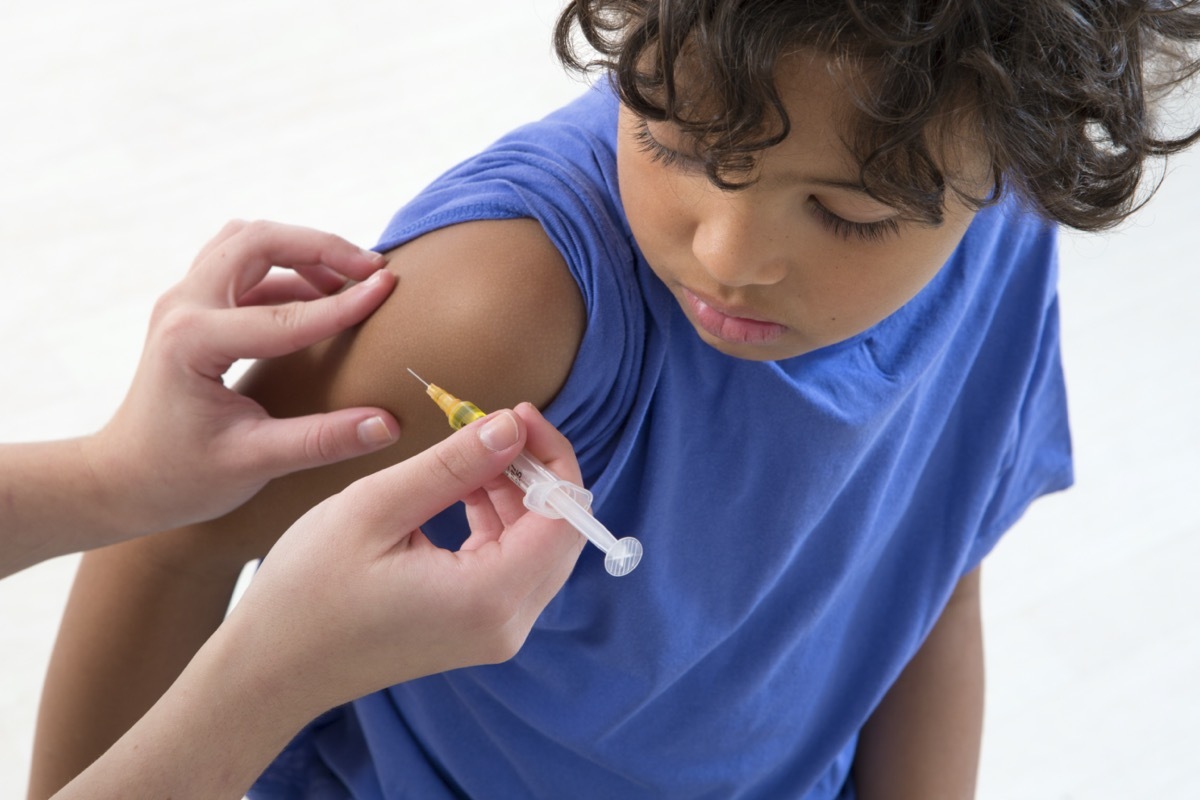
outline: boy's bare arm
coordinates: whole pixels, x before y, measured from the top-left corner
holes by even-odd
[[[980,608],[980,569],[975,570],[961,580],[930,635],[876,710],[861,734],[854,770],[857,792],[862,800],[885,798],[892,800],[957,800],[974,797],[981,741],[984,692],[983,644]]]
[[[528,219],[463,224],[431,233],[394,251],[389,261],[400,280],[390,299],[361,328],[299,354],[256,365],[238,387],[281,417],[353,405],[376,405],[391,411],[402,424],[399,444],[361,459],[295,474],[271,483],[248,504],[221,519],[87,554],[81,564],[64,617],[44,687],[34,751],[29,797],[49,797],[100,755],[158,699],[221,620],[242,565],[265,554],[278,536],[311,506],[357,479],[428,447],[450,433],[443,414],[423,395],[423,387],[405,371],[406,367],[487,409],[512,407],[525,400],[544,407],[560,389],[571,366],[586,322],[581,297],[561,258],[537,223]],[[313,591],[336,591],[336,587],[313,587]]]

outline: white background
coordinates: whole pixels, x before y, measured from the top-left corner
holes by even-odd
[[[553,61],[549,39],[559,0],[471,0],[452,4],[219,0],[182,6],[146,0],[5,2],[0,19],[0,442],[62,437],[94,431],[115,408],[133,372],[152,301],[183,273],[195,251],[230,217],[278,219],[328,229],[369,246],[395,208],[436,174],[515,125],[540,116],[581,90]],[[1062,288],[1065,352],[1077,457],[1077,488],[1040,502],[1002,543],[985,567],[989,700],[980,796],[986,800],[1200,796],[1194,765],[1200,716],[1197,565],[1200,561],[1200,425],[1194,412],[1200,392],[1200,227],[1192,214],[1200,181],[1200,157],[1193,153],[1172,162],[1164,190],[1130,225],[1102,237],[1070,237],[1065,244]],[[41,678],[77,557],[64,557],[0,583],[0,798],[23,795]]]

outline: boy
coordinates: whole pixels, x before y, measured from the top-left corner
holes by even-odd
[[[1016,12],[991,4],[658,3],[574,3],[559,21],[559,51],[571,61],[570,33],[577,25],[613,76],[584,98],[453,170],[398,214],[381,241],[404,287],[354,338],[257,369],[244,388],[278,415],[360,403],[392,408],[405,425],[407,453],[440,437],[444,423],[404,367],[488,408],[533,399],[574,443],[598,516],[618,535],[637,534],[648,550],[637,572],[615,581],[590,551],[511,663],[432,677],[372,695],[315,721],[258,784],[256,797],[929,797],[970,795],[977,761],[982,688],[977,565],[1032,499],[1070,483],[1069,445],[1058,355],[1053,220],[1090,230],[1116,223],[1133,207],[1142,161],[1191,143],[1157,139],[1145,116],[1146,75],[1175,76],[1161,53],[1198,35],[1195,12],[1025,3]],[[227,546],[214,550],[207,530],[91,557],[81,569],[48,685],[37,769],[61,772],[123,728],[217,623],[240,565],[270,546],[252,534],[281,528],[319,498],[385,462],[380,458],[276,483],[220,526]],[[448,516],[425,530],[446,547],[461,541],[461,522]],[[66,732],[86,700],[89,729],[60,757]],[[162,655],[150,663],[127,657],[146,648]],[[93,641],[84,633],[93,618],[105,624]]]

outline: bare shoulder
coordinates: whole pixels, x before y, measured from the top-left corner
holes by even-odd
[[[283,530],[308,508],[362,476],[399,461],[435,443],[450,432],[445,419],[407,369],[486,410],[512,406],[524,400],[544,408],[557,394],[568,376],[586,324],[581,295],[562,258],[537,222],[527,219],[467,222],[421,236],[389,253],[389,267],[400,277],[393,295],[360,327],[300,353],[255,365],[238,387],[276,416],[295,416],[354,406],[376,406],[388,409],[401,422],[401,441],[383,451],[344,463],[302,472],[274,482],[243,508],[207,527],[223,528],[220,538],[234,542],[239,559],[260,556]],[[212,543],[213,531],[202,534]]]
[[[430,414],[414,413],[414,407],[437,414],[407,368],[482,406],[507,407],[524,400],[543,406],[555,397],[570,369],[585,325],[582,298],[562,259],[539,225],[531,219],[471,222],[440,229],[405,244],[388,254],[389,266],[399,277],[397,288],[379,310],[359,328],[305,352],[256,366],[242,388],[276,414],[308,413],[355,405],[379,405],[399,415],[403,424],[418,424]]]
[[[379,367],[382,375],[370,369],[358,369],[359,376],[372,382],[376,391],[392,394],[385,399],[403,400],[420,387],[405,370],[410,368],[460,396],[470,397],[484,407],[508,407],[525,400],[543,407],[558,393],[572,365],[585,325],[582,297],[560,254],[537,222],[527,219],[472,222],[441,229],[414,240],[389,254],[391,267],[399,277],[397,289],[385,305],[363,326],[354,343],[355,359]]]

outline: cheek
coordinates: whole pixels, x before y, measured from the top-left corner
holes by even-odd
[[[670,214],[664,211],[665,196],[660,183],[647,174],[647,170],[642,165],[635,163],[625,163],[619,171],[621,198],[630,226],[644,250],[651,240],[663,238],[666,232],[663,226],[670,222]]]
[[[938,273],[961,238],[965,225],[961,229],[939,230],[927,236],[919,236],[893,248],[886,248],[846,263],[838,270],[837,291],[845,303],[846,322],[853,320],[853,327],[863,330],[879,322],[899,309],[919,293]]]
[[[806,237],[788,282],[777,288],[788,295],[785,301],[793,311],[796,324],[808,334],[816,345],[827,345],[849,338],[873,326],[897,310],[920,290],[936,272],[941,260],[932,265],[923,249],[915,249],[902,239],[889,243],[879,243],[866,246],[853,242],[846,242],[818,232]]]
[[[643,253],[653,267],[665,260],[674,261],[669,255],[682,247],[690,248],[691,234],[695,227],[694,204],[689,204],[681,195],[681,187],[657,165],[643,163],[643,159],[625,156],[618,150],[618,178],[621,201],[633,235]]]

